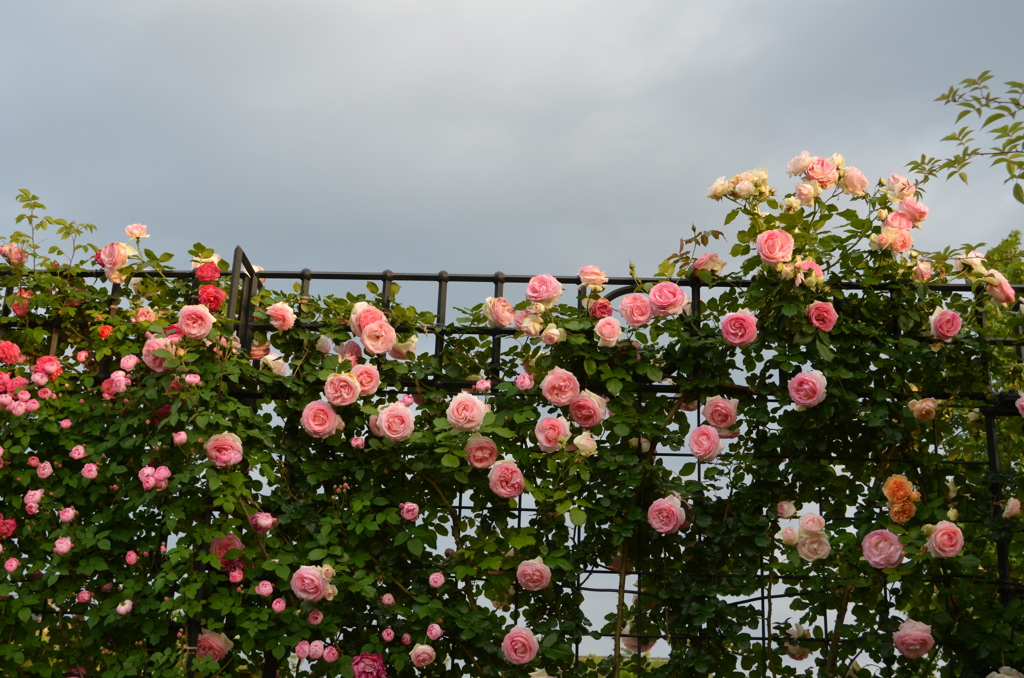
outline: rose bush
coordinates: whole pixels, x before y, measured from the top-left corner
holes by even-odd
[[[627,671],[621,648],[657,646],[678,673],[792,675],[782,619],[772,617],[770,639],[754,633],[763,590],[787,590],[789,611],[826,642],[800,642],[801,653],[844,676],[869,662],[906,666],[928,641],[899,626],[909,617],[929,626],[929,656],[949,667],[974,666],[982,646],[992,669],[1024,662],[1014,603],[999,604],[1000,540],[1019,546],[1018,463],[987,477],[983,419],[998,411],[999,454],[1020,460],[1019,413],[986,393],[1024,388],[1011,340],[1015,249],[1009,245],[981,256],[915,252],[902,225],[934,221],[906,178],[892,177],[875,191],[841,157],[813,158],[791,163],[804,188],[780,199],[761,169],[716,182],[715,197],[733,204],[732,270],[709,247],[715,234],[696,233],[649,278],[610,279],[593,264],[574,277],[536,276],[520,298],[486,297],[446,329],[432,315],[398,303],[399,284],[370,282],[365,293],[318,297],[255,286],[250,306],[229,318],[230,267],[200,245],[191,251],[206,282],[170,273],[168,256],[116,246],[85,247],[86,225],[40,221],[38,201],[25,195],[28,229],[6,245],[9,314],[0,316],[0,463],[3,629],[0,664],[33,676],[67,670],[155,675],[251,675],[270,662],[283,676],[344,673],[503,676],[542,668],[554,675],[607,675]],[[616,581],[613,611],[606,619],[588,619],[576,583],[593,572]],[[596,631],[609,640],[605,655],[574,662],[575,645]],[[65,252],[53,258],[33,238],[43,225],[56,229]],[[439,350],[415,354],[415,340],[432,332]],[[968,283],[974,296],[923,284]],[[1011,573],[1022,565],[1017,547],[1006,552]],[[715,630],[694,643],[693,628]]]

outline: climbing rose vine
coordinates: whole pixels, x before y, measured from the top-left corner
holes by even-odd
[[[841,156],[815,157],[805,152],[788,163],[793,189],[782,198],[761,169],[714,181],[708,197],[730,203],[736,241],[729,253],[710,251],[721,232],[696,232],[648,278],[614,290],[600,265],[585,264],[573,280],[540,273],[517,295],[485,296],[451,326],[398,301],[399,285],[328,297],[261,288],[239,317],[228,316],[229,299],[239,300],[227,262],[197,243],[183,272],[141,242],[160,239],[159,229],[130,224],[126,242],[84,244],[96,227],[42,216],[43,205],[25,190],[18,230],[1,247],[7,314],[0,318],[0,544],[3,561],[0,663],[10,675],[253,675],[269,662],[282,676],[533,675],[867,675],[889,665],[898,675],[997,670],[1008,676],[1024,662],[1020,601],[996,586],[1002,540],[1011,572],[1020,575],[1020,414],[997,421],[1004,472],[986,476],[982,408],[1023,387],[1022,368],[1009,344],[1016,291],[994,261],[972,247],[929,254],[913,249],[913,233],[931,216],[909,179],[895,174],[873,185]],[[597,571],[613,593],[607,617],[591,619],[582,587]],[[606,638],[605,652],[574,662],[576,644],[593,633]],[[417,339],[431,335],[443,342],[437,352],[417,352]],[[928,287],[955,281],[966,293]]]

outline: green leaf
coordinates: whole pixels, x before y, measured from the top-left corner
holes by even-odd
[[[623,386],[622,382],[616,378],[608,379],[605,385],[610,395],[614,396],[620,393]]]
[[[315,549],[308,554],[308,559],[315,562],[321,560],[326,557],[328,553],[327,549],[319,548]]]
[[[450,454],[445,454],[443,457],[441,462],[443,466],[450,468],[457,468],[460,464],[460,460],[457,456]]]
[[[415,538],[408,540],[407,547],[410,553],[415,556],[419,556],[422,555],[424,547],[423,543],[419,540]]]
[[[589,357],[584,360],[584,367],[586,374],[591,375],[595,373],[597,369],[596,361],[593,358]],[[1024,200],[1021,201],[1024,202]]]
[[[587,515],[582,509],[576,508],[572,508],[569,513],[570,520],[572,524],[578,527],[581,527],[587,523]]]
[[[1013,196],[1020,203],[1024,204],[1024,185],[1018,183],[1014,185],[1012,190]]]
[[[815,346],[819,354],[824,360],[828,361],[832,361],[835,356],[834,352],[824,343],[819,339],[815,341]]]

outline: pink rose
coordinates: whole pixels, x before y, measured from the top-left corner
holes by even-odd
[[[324,648],[322,657],[325,662],[329,663],[333,663],[337,661],[340,657],[340,651],[334,646],[328,646]]]
[[[913,196],[916,190],[914,185],[909,183],[908,179],[904,176],[893,173],[886,181],[886,192],[889,198],[894,202],[898,202],[908,197]]]
[[[910,409],[916,419],[920,421],[930,421],[934,419],[936,414],[936,410],[938,403],[936,399],[932,398],[926,398],[918,400],[916,399],[908,402],[908,409]]]
[[[805,150],[790,160],[787,164],[787,174],[790,176],[795,176],[804,174],[814,158]]]
[[[290,584],[291,589],[296,596],[303,600],[318,602],[328,595],[329,589],[329,583],[324,577],[320,568],[312,566],[301,566],[296,570],[291,579]]]
[[[252,515],[249,519],[251,527],[258,533],[264,533],[276,527],[277,526],[278,520],[270,514],[265,512],[259,512]]]
[[[241,462],[243,458],[241,440],[238,436],[232,433],[224,432],[225,433],[212,435],[205,444],[206,457],[218,467],[227,467],[235,465]]]
[[[662,534],[674,534],[686,523],[686,515],[678,497],[670,496],[654,501],[649,508],[647,516],[649,523],[653,529]]]
[[[534,634],[529,629],[517,626],[508,632],[502,642],[502,650],[505,657],[508,661],[516,665],[522,665],[533,661],[539,649],[539,644]]]
[[[610,317],[614,311],[610,301],[603,297],[594,300],[589,300],[585,301],[588,312],[591,317],[600,319]]]
[[[281,598],[276,598],[271,605],[272,610],[276,613],[282,613],[286,608],[286,601]]]
[[[558,328],[554,323],[549,323],[543,330],[540,335],[542,342],[548,345],[553,345],[567,339],[567,332],[563,329]]]
[[[584,428],[588,428],[600,425],[607,415],[607,399],[597,395],[588,390],[584,390],[570,405],[570,414],[575,422]]]
[[[322,612],[318,609],[314,609],[308,614],[307,621],[312,625],[319,625],[323,620],[324,616]]]
[[[726,314],[720,322],[720,328],[724,339],[731,345],[736,347],[748,345],[756,339],[758,334],[757,327],[757,317],[747,309],[742,309],[738,312]]]
[[[519,496],[525,488],[525,481],[522,473],[513,461],[503,460],[493,465],[490,470],[488,477],[490,489],[499,497],[509,499]]]
[[[129,355],[121,358],[119,364],[122,370],[128,371],[132,371],[137,365],[139,361],[139,357],[134,355]]]
[[[137,563],[138,557],[137,553],[133,550],[129,550],[125,556],[125,560],[128,565],[133,565]]]
[[[198,658],[209,657],[216,661],[222,660],[233,647],[233,642],[227,638],[224,634],[214,632],[204,628],[198,639],[196,655]]]
[[[175,445],[183,445],[188,441],[188,437],[186,432],[182,431],[178,431],[173,434],[172,440]]]
[[[558,450],[563,442],[570,436],[570,429],[567,420],[563,417],[544,417],[537,422],[534,432],[541,450],[550,453]]]
[[[918,260],[913,271],[912,276],[914,280],[920,283],[925,282],[932,277],[933,271],[932,265],[930,262],[923,260]]]
[[[787,519],[793,517],[796,513],[796,508],[794,503],[789,501],[780,501],[777,505],[777,512],[780,519]]]
[[[95,256],[95,261],[107,271],[112,273],[125,266],[128,262],[129,248],[125,243],[113,242],[108,244],[98,251]],[[123,282],[123,280],[110,280],[113,282]]]
[[[273,585],[270,581],[266,580],[261,580],[257,585],[255,589],[257,594],[263,597],[268,597],[272,594],[274,589]]]
[[[532,389],[535,385],[534,378],[531,374],[525,373],[521,373],[516,377],[514,382],[517,388],[523,391]]]
[[[648,296],[644,294],[630,294],[623,297],[620,303],[619,311],[630,327],[638,327],[644,325],[650,321],[654,314],[654,310]]]
[[[805,312],[808,319],[814,327],[825,332],[830,332],[834,327],[838,318],[837,314],[832,304],[827,302],[816,301],[807,307]]]
[[[413,359],[417,352],[418,335],[413,334],[406,341],[402,342],[396,341],[395,345],[388,351],[388,356],[396,360],[404,361]]]
[[[839,185],[844,194],[853,195],[863,195],[870,186],[870,182],[862,172],[857,167],[847,167],[844,172],[844,176],[839,180]]]
[[[861,544],[864,557],[871,566],[878,569],[889,569],[897,567],[902,563],[904,556],[903,547],[897,535],[885,529],[880,529],[872,532],[865,536]]]
[[[797,551],[799,556],[807,562],[813,562],[828,557],[831,551],[831,547],[829,541],[823,534],[816,533],[808,536],[803,536],[798,539],[797,544]]]
[[[53,551],[59,555],[66,555],[74,546],[70,538],[62,537],[55,540]]]
[[[526,336],[531,337],[539,336],[543,328],[543,321],[541,317],[525,310],[523,311],[517,311],[515,318],[516,328]]]
[[[727,399],[717,396],[712,396],[707,399],[705,405],[701,411],[702,416],[713,426],[718,429],[724,429],[729,428],[736,423],[738,415],[737,410],[739,401],[736,399]]]
[[[416,644],[410,652],[410,658],[414,666],[422,668],[434,662],[436,658],[436,653],[430,645]]]
[[[674,282],[663,281],[656,284],[650,291],[649,295],[654,317],[666,317],[682,314],[687,303],[687,296],[684,290]]]
[[[443,573],[439,572],[434,572],[429,576],[428,581],[429,585],[434,588],[439,588],[444,585],[445,579]]]
[[[882,229],[882,233],[886,235],[890,240],[890,248],[893,252],[902,253],[910,250],[913,245],[913,238],[908,230],[899,230],[886,227]]]
[[[360,336],[363,345],[368,352],[376,355],[380,355],[388,352],[397,344],[397,337],[394,328],[386,321],[381,321],[371,323],[364,328]]]
[[[70,522],[74,519],[78,512],[72,507],[67,507],[59,510],[58,515],[60,522]]]
[[[324,439],[329,437],[339,430],[344,429],[344,424],[331,405],[322,401],[312,401],[304,407],[301,417],[301,423],[306,432],[313,437]]]
[[[559,407],[568,405],[580,395],[580,386],[576,377],[571,372],[555,366],[545,377],[541,383],[541,393],[551,404]]]
[[[923,623],[908,619],[900,624],[898,631],[893,633],[893,641],[896,648],[903,656],[912,659],[921,658],[933,648],[934,644],[930,626]]]
[[[448,421],[454,429],[461,431],[476,431],[482,426],[484,418],[489,408],[482,400],[468,393],[463,392],[455,395],[452,399],[446,411],[446,416]]]
[[[309,657],[309,647],[310,643],[306,640],[303,640],[296,644],[295,651],[296,656],[300,659],[305,659]]]
[[[354,657],[351,666],[353,670],[354,678],[386,678],[386,671],[381,654],[372,653],[364,653]],[[392,640],[394,635],[392,630],[391,635]]]
[[[928,217],[929,209],[912,197],[907,196],[900,204],[898,209],[899,213],[905,214],[913,224],[918,224],[924,221]]]
[[[86,463],[81,472],[82,476],[88,479],[95,479],[98,474],[98,466],[94,463]]]
[[[437,640],[443,636],[443,629],[439,624],[433,623],[427,627],[426,635],[432,640]]]
[[[884,227],[896,230],[909,231],[913,227],[913,223],[907,215],[901,212],[890,213],[884,222]]]
[[[523,561],[518,565],[516,575],[517,580],[524,589],[531,591],[538,591],[544,589],[550,584],[551,576],[551,571],[549,567],[543,563],[543,559],[539,557],[535,559]]]
[[[184,336],[193,339],[203,339],[209,334],[213,327],[215,320],[206,305],[198,305],[186,306],[181,309],[178,318],[178,326]]]
[[[400,514],[402,518],[414,522],[419,518],[419,506],[412,502],[405,502],[400,505]]]
[[[335,351],[339,354],[339,360],[348,360],[353,366],[357,365],[359,361],[363,356],[363,352],[358,342],[354,340],[350,340],[335,347]],[[355,373],[354,367],[351,372]]]
[[[20,565],[20,561],[16,558],[11,557],[7,559],[4,564],[4,569],[9,573],[15,572]]]
[[[366,396],[375,394],[380,384],[380,378],[378,369],[374,366],[369,364],[356,364],[351,371],[351,375],[354,376],[360,387],[359,396]]]
[[[46,461],[48,462],[43,462],[37,467],[36,472],[37,476],[41,479],[48,478],[53,472],[53,468],[50,462]]]
[[[621,325],[617,319],[609,317],[604,317],[597,322],[595,326],[595,333],[598,338],[598,346],[603,347],[613,347],[617,344],[622,333]]]
[[[244,544],[236,535],[230,533],[222,537],[216,537],[211,540],[209,551],[218,557],[222,571],[232,571],[241,569],[242,564],[240,559],[232,558],[228,558],[227,555],[231,550],[244,551]]]
[[[270,306],[266,311],[269,321],[274,328],[279,331],[285,331],[291,329],[294,325],[296,318],[295,314],[289,305],[284,302],[279,302]]]
[[[218,311],[227,297],[227,293],[215,285],[202,285],[198,295],[198,301],[212,311]]]
[[[950,521],[941,521],[936,524],[935,528],[928,538],[926,546],[932,557],[948,558],[957,556],[964,547],[964,537],[959,527]]]
[[[366,302],[361,301],[354,304],[351,311],[349,321],[349,327],[353,335],[360,335],[365,328],[370,324],[382,321],[386,321],[386,317],[383,312]]]
[[[391,593],[385,593],[381,598],[381,603],[385,606],[394,606],[396,603],[395,599]]]
[[[704,270],[710,271],[714,273],[718,273],[723,269],[727,262],[722,261],[717,253],[705,253],[698,258],[693,265],[693,272]]]
[[[361,394],[362,387],[356,376],[352,373],[334,373],[327,378],[323,391],[324,395],[330,404],[341,407],[349,405],[355,402]]]
[[[995,302],[1001,304],[1005,305],[1013,303],[1016,297],[1014,290],[1003,274],[991,268],[984,280],[987,284],[986,289]]]
[[[310,641],[309,648],[308,658],[312,660],[320,659],[323,656],[325,648],[324,642],[320,640]]]
[[[788,389],[791,399],[799,406],[807,408],[816,406],[823,401],[827,394],[827,379],[819,370],[803,371],[791,379],[788,384]]]
[[[467,453],[468,459],[471,465],[475,468],[482,469],[491,467],[497,459],[498,451],[496,444],[492,439],[479,435],[474,435],[467,442],[464,449]]]
[[[530,279],[526,292],[526,297],[531,301],[543,305],[545,309],[550,308],[556,302],[563,292],[563,287],[554,277],[548,274],[541,274]]]
[[[774,229],[760,233],[757,238],[756,246],[763,263],[770,264],[784,263],[790,261],[795,243],[793,236],[783,229]]]
[[[396,403],[388,406],[381,410],[376,422],[382,436],[394,441],[400,441],[405,440],[411,436],[414,430],[414,415],[408,407]]]
[[[1002,516],[1005,519],[1007,519],[1019,516],[1021,512],[1021,502],[1016,498],[1011,498],[1007,500]]]
[[[807,178],[818,183],[824,190],[835,184],[838,179],[838,172],[836,163],[831,160],[819,157],[815,157],[810,161],[805,170],[805,174]]]
[[[133,606],[133,600],[126,600],[116,606],[116,611],[118,615],[123,616],[127,615],[132,610]]]
[[[608,278],[604,271],[597,266],[593,265],[589,265],[581,268],[578,273],[581,286],[588,286],[601,287],[608,283]]]
[[[709,425],[700,425],[691,433],[688,445],[695,458],[702,462],[710,462],[715,460],[724,447],[717,430],[713,427]]]
[[[809,513],[802,516],[799,521],[800,530],[807,535],[820,533],[825,528],[825,521],[820,515]]]
[[[92,593],[87,590],[82,590],[76,595],[77,602],[82,603],[89,603],[92,599]]]
[[[154,351],[162,349],[169,351],[173,356],[180,352],[176,348],[178,338],[176,334],[174,337],[152,337],[145,342],[142,352],[142,359],[151,370],[155,372],[161,372],[166,370],[164,363],[166,359],[162,357],[153,356]]]
[[[514,324],[515,320],[515,310],[505,297],[487,297],[484,303],[484,312],[491,327],[508,327]]]
[[[958,313],[953,311],[936,308],[930,318],[931,334],[934,339],[950,343],[953,339],[960,331],[962,327],[962,321]]]

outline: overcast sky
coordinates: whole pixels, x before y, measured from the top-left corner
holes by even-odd
[[[198,239],[228,256],[237,243],[265,268],[538,273],[570,274],[586,263],[623,275],[631,258],[648,275],[691,225],[720,227],[726,208],[703,197],[714,178],[764,165],[782,191],[793,189],[784,163],[805,148],[817,156],[840,152],[872,178],[887,175],[921,154],[953,150],[937,141],[952,129],[955,110],[931,101],[951,84],[990,68],[998,80],[1024,79],[1023,3],[678,1],[352,2],[97,1],[4,3],[0,17],[0,217],[12,225],[17,188],[31,188],[57,216],[98,224],[97,244],[122,238],[126,223],[147,223],[154,248],[182,253]],[[972,187],[933,182],[924,201],[933,210],[918,245],[934,250],[950,242],[996,242],[1024,217],[997,173],[972,169]]]

